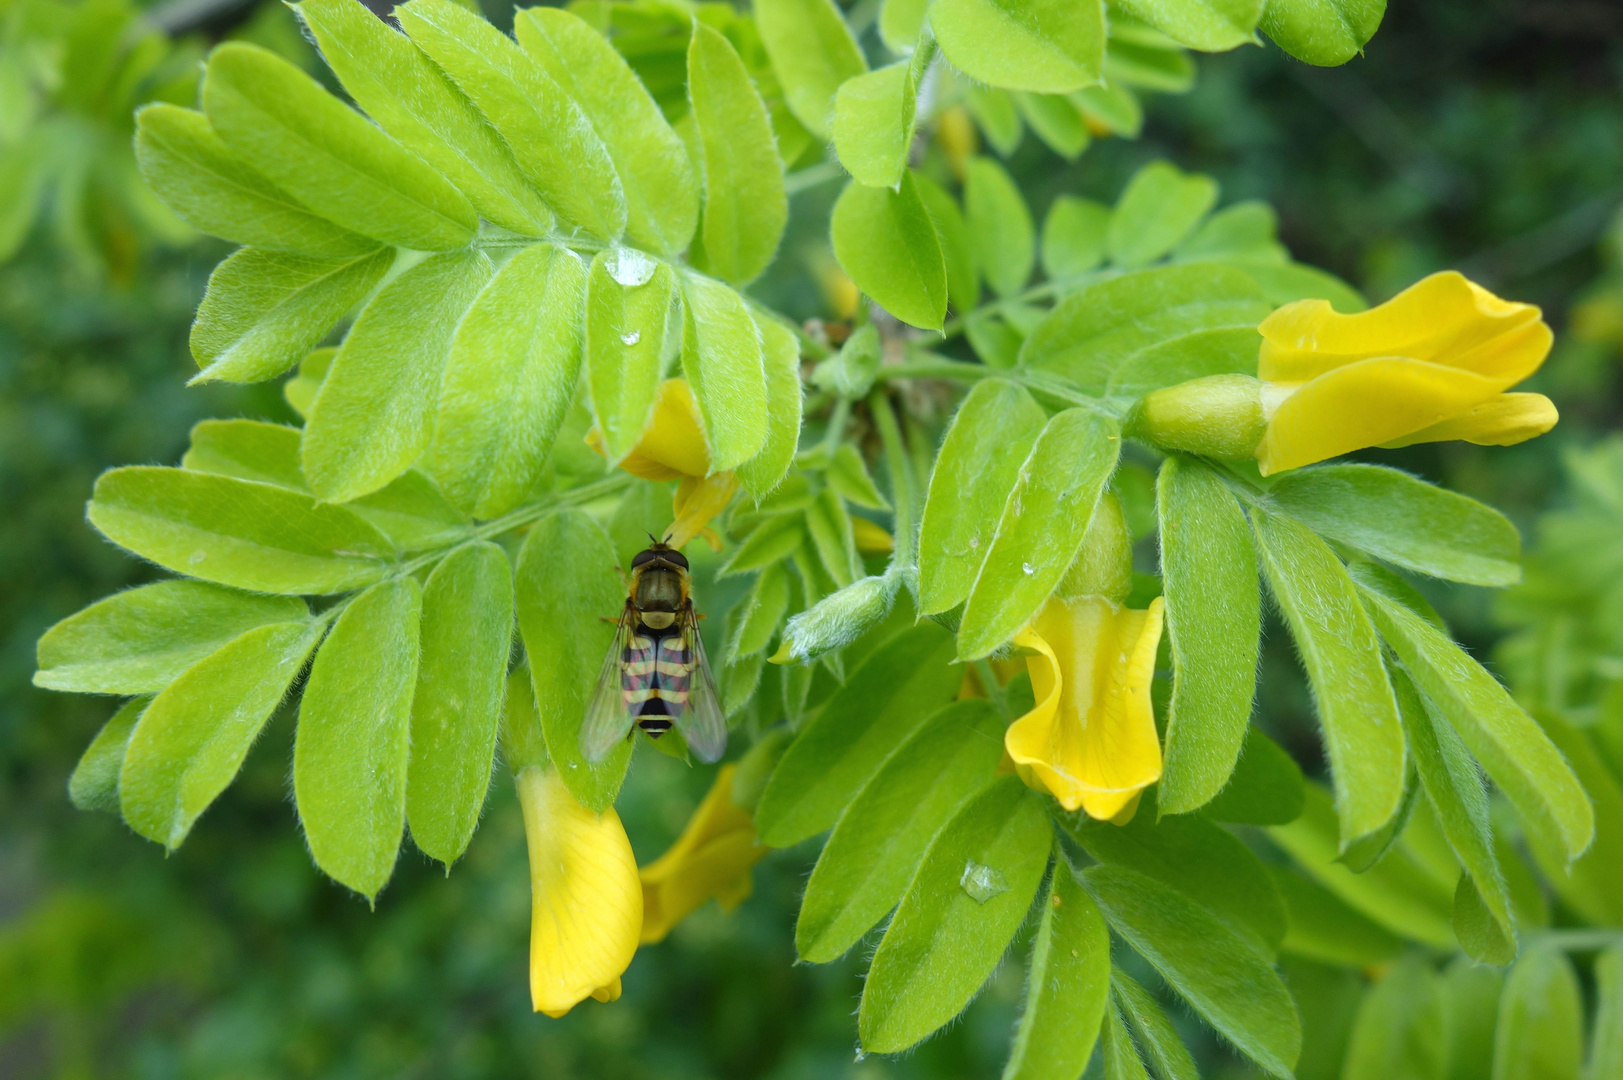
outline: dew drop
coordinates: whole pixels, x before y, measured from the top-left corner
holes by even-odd
[[[635,345],[640,341],[640,331],[631,331],[620,336],[620,339],[624,345],[630,346]]]
[[[1028,562],[1023,562],[1022,567],[1023,573],[1027,576],[1034,576],[1037,569],[1034,565]]]
[[[612,278],[620,285],[630,287],[640,286],[647,283],[653,275],[658,265],[655,259],[640,251],[629,248],[619,248],[610,252],[605,260],[605,265]]]
[[[867,1058],[867,1053],[859,1047],[855,1052],[854,1063],[862,1063]]]
[[[1010,889],[1002,874],[992,867],[972,861],[967,862],[960,880],[960,885],[969,896],[979,904],[983,904]]]
[[[188,557],[188,565],[198,565],[205,561],[208,553],[204,550],[200,549],[195,551]]]

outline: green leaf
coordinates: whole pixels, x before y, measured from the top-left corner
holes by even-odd
[[[805,517],[807,533],[817,552],[822,565],[835,585],[841,588],[851,585],[862,575],[861,560],[856,550],[851,519],[842,499],[831,489],[825,489],[807,511]]]
[[[298,491],[308,491],[299,467],[300,429],[279,424],[244,419],[202,421],[192,427],[189,446],[181,461],[181,468],[272,484]]]
[[[1334,310],[1341,313],[1356,313],[1367,309],[1369,305],[1358,291],[1339,278],[1319,269],[1298,263],[1273,266],[1248,262],[1242,267],[1261,287],[1270,303],[1278,305],[1301,299],[1324,298],[1330,302]]]
[[[1123,12],[1150,25],[1181,45],[1205,52],[1221,52],[1246,44],[1256,44],[1254,28],[1266,5],[1266,0],[1116,0]]]
[[[1185,173],[1165,161],[1155,161],[1141,168],[1129,181],[1114,209],[1107,231],[1107,248],[1114,263],[1127,269],[1143,266],[1168,253],[1186,237],[1215,204],[1218,192],[1216,181],[1202,175]]]
[[[1610,926],[1623,925],[1623,888],[1619,888],[1619,867],[1623,865],[1623,787],[1602,758],[1588,734],[1570,725],[1559,714],[1541,714],[1542,726],[1569,763],[1594,806],[1595,838],[1584,855],[1568,867],[1565,852],[1547,836],[1530,829],[1527,838],[1536,861],[1563,902],[1593,923]],[[1516,882],[1510,881],[1514,895]]]
[[[408,35],[462,90],[512,149],[520,169],[563,223],[581,228],[601,239],[617,240],[627,227],[626,194],[609,152],[581,108],[528,54],[481,16],[448,0],[413,0],[392,12]]]
[[[1164,267],[1108,278],[1069,295],[1034,328],[1020,351],[1021,364],[1063,375],[1086,393],[1103,393],[1115,368],[1145,349],[1192,332],[1227,327],[1253,327],[1272,310],[1253,279],[1238,269],[1208,264]]]
[[[126,701],[103,726],[83,753],[69,779],[68,792],[70,800],[76,808],[84,811],[99,810],[117,814],[121,811],[118,784],[127,745],[134,727],[151,698],[137,697]]]
[[[1577,858],[1589,845],[1594,835],[1594,814],[1583,788],[1551,740],[1488,672],[1438,629],[1410,609],[1366,587],[1360,587],[1384,639],[1402,661],[1419,689],[1455,730],[1483,768],[1520,812],[1530,829],[1569,860]]]
[[[313,404],[301,450],[301,466],[313,492],[325,502],[345,502],[378,490],[406,471],[429,447],[440,384],[456,327],[492,274],[491,261],[480,251],[462,251],[433,256],[393,280],[369,303],[344,340]]]
[[[1053,151],[1068,161],[1074,161],[1091,143],[1091,134],[1081,111],[1071,96],[1058,94],[1036,94],[1017,92],[1013,96],[1028,127]]]
[[[1154,1068],[1156,1075],[1164,1080],[1198,1080],[1198,1072],[1189,1052],[1168,1016],[1157,1001],[1133,979],[1118,968],[1111,971],[1113,999]]]
[[[688,154],[647,90],[609,40],[576,15],[557,8],[533,7],[520,10],[513,21],[517,42],[578,105],[606,147],[624,190],[627,238],[634,244],[664,255],[673,255],[687,247],[698,221],[699,189]]]
[[[1251,515],[1259,552],[1271,590],[1282,611],[1311,684],[1336,786],[1342,846],[1380,828],[1397,812],[1405,789],[1405,740],[1394,697],[1381,657],[1380,642],[1343,564],[1324,542],[1294,520],[1258,510]]]
[[[1105,252],[1105,236],[1110,218],[1110,209],[1097,201],[1061,194],[1051,205],[1042,227],[1041,246],[1043,270],[1051,280],[1064,280],[1082,275],[1096,268],[1103,260]]]
[[[513,255],[486,285],[456,327],[443,374],[427,463],[454,503],[479,518],[494,518],[520,505],[539,484],[548,454],[574,399],[580,373],[585,315],[586,270],[574,252],[549,245],[536,245]]]
[[[1495,968],[1477,964],[1468,957],[1455,957],[1443,973],[1443,991],[1447,998],[1450,1027],[1449,1069],[1445,1080],[1480,1080],[1491,1075],[1494,1037],[1499,1001],[1503,983],[1503,974]]]
[[[1161,468],[1157,483],[1163,584],[1173,669],[1173,694],[1167,713],[1165,762],[1158,795],[1163,813],[1180,814],[1202,807],[1224,790],[1246,739],[1255,688],[1261,625],[1260,593],[1255,551],[1244,514],[1233,494],[1215,473],[1195,460],[1173,456]]]
[[[190,349],[201,370],[198,381],[256,382],[278,375],[299,361],[324,338],[333,325],[381,281],[395,260],[395,251],[386,247],[361,256],[321,258],[244,247],[215,267],[190,333]]]
[[[1143,127],[1143,107],[1136,95],[1124,85],[1118,83],[1107,86],[1088,87],[1071,94],[1070,98],[1091,130],[1096,130],[1101,127],[1114,134],[1130,139],[1138,139]]]
[[[1150,1080],[1149,1074],[1126,1027],[1120,1011],[1113,1000],[1107,1004],[1100,1044],[1104,1080]]]
[[[1597,1001],[1587,1075],[1594,1080],[1623,1074],[1623,945],[1614,944],[1599,954],[1594,963]]]
[[[447,546],[466,538],[470,531],[471,519],[450,502],[428,475],[413,467],[378,491],[355,500],[347,506],[388,536],[402,552],[412,552]]]
[[[805,517],[798,513],[786,513],[771,516],[753,531],[718,570],[718,578],[774,565],[800,549],[804,534]]]
[[[1388,974],[1366,992],[1358,1010],[1342,1075],[1344,1080],[1389,1080],[1393,1077],[1442,1078],[1447,1064],[1449,1024],[1447,1003],[1440,992],[1437,978],[1424,960],[1412,955],[1401,958]]]
[[[1092,1053],[1109,999],[1111,976],[1109,933],[1096,905],[1078,883],[1068,863],[1057,858],[1048,888],[1039,904],[1041,913],[1033,942],[1025,999],[1002,1080],[1075,1080],[1085,1068]]]
[[[1109,923],[1210,1024],[1244,1054],[1274,1076],[1288,1079],[1301,1047],[1301,1033],[1295,1005],[1275,971],[1260,954],[1213,915],[1174,890],[1141,873],[1119,866],[1094,866],[1083,872],[1083,882]]]
[[[531,531],[519,553],[515,578],[518,620],[530,664],[532,684],[550,758],[576,799],[597,814],[613,806],[631,757],[633,742],[629,739],[598,763],[586,762],[580,746],[580,728],[597,679],[615,639],[615,624],[627,598],[616,568],[613,545],[601,528],[583,511],[567,510],[543,519]]]
[[[603,436],[605,457],[617,464],[638,443],[650,418],[658,394],[665,335],[676,285],[673,269],[628,248],[598,252],[587,277],[586,363],[595,419]]]
[[[282,700],[325,630],[325,624],[302,619],[260,626],[241,635],[186,670],[150,702],[136,725],[125,751],[118,787],[124,819],[135,831],[173,850],[184,840],[194,822],[235,777],[253,743]]]
[[[385,243],[422,251],[443,251],[467,245],[478,229],[478,213],[454,186],[420,158],[386,136],[297,67],[263,48],[239,43],[225,43],[210,53],[201,90],[203,107],[215,131],[234,154],[310,210],[344,228]]]
[[[1110,396],[1137,398],[1156,389],[1211,375],[1232,374],[1254,375],[1261,339],[1254,326],[1240,325],[1201,330],[1168,339],[1143,349],[1122,362],[1109,377],[1107,391]]]
[[[969,700],[948,705],[930,717],[896,750],[842,813],[813,870],[802,899],[795,930],[797,953],[802,961],[827,964],[845,953],[890,911],[902,897],[933,838],[970,795],[991,779],[1002,755],[1003,718],[987,702]]]
[[[930,0],[884,0],[877,22],[881,41],[893,52],[904,54],[911,52],[916,46]]]
[[[975,243],[977,264],[989,285],[999,296],[1008,297],[1020,291],[1031,274],[1035,259],[1034,227],[1023,197],[1006,171],[991,158],[975,157],[966,162],[964,194],[966,224]]]
[[[346,592],[382,578],[394,549],[385,536],[347,508],[316,503],[311,497],[274,486],[170,468],[135,466],[111,470],[98,477],[88,511],[89,522],[116,544],[177,573],[255,591],[291,594],[325,594]]]
[[[1405,940],[1364,915],[1325,887],[1292,868],[1271,865],[1270,873],[1287,909],[1287,931],[1280,948],[1283,952],[1330,964],[1365,967],[1389,961],[1408,947]]]
[[[792,332],[773,318],[757,314],[755,321],[761,340],[763,365],[766,382],[768,417],[768,431],[765,444],[755,456],[739,466],[737,472],[742,486],[757,501],[763,499],[780,485],[792,464],[798,446],[803,406],[800,376],[800,345]]]
[[[1583,1006],[1576,974],[1566,956],[1554,947],[1536,945],[1528,949],[1512,969],[1501,994],[1494,1044],[1493,1080],[1537,1080],[1578,1077],[1582,1066],[1583,1038]]]
[[[1308,63],[1320,66],[1334,66],[1342,64],[1361,54],[1363,46],[1374,34],[1380,24],[1386,8],[1386,0],[1267,0],[1258,27],[1289,54]],[[1498,1076],[1494,1080],[1509,1080]]]
[[[963,674],[949,664],[953,654],[952,636],[933,623],[921,623],[881,644],[848,678],[791,744],[768,783],[755,814],[762,842],[773,847],[789,847],[830,827],[891,755],[929,716],[955,696]]]
[[[506,553],[494,543],[478,542],[455,550],[430,573],[422,593],[421,655],[411,707],[410,758],[406,776],[406,813],[413,839],[420,849],[448,866],[464,852],[479,820],[489,782],[513,632],[513,575]]]
[[[1021,143],[1025,131],[1020,112],[1011,93],[987,87],[959,76],[957,81],[963,92],[965,104],[987,141],[1000,156],[1008,159]]]
[[[765,446],[770,424],[761,337],[743,298],[728,286],[689,271],[680,275],[683,309],[682,368],[700,410],[712,471],[731,470],[755,456]]]
[[[855,445],[843,442],[836,448],[825,477],[831,489],[853,504],[876,510],[890,510],[890,505],[878,491],[868,471],[861,453]]]
[[[1108,41],[1104,70],[1104,75],[1109,85],[1137,88],[1154,92],[1171,93],[1185,93],[1193,87],[1195,75],[1195,64],[1183,51],[1175,48],[1170,49],[1159,43],[1150,44],[1141,40],[1127,41],[1119,33],[1121,26],[1117,23],[1118,34]]]
[[[1401,843],[1365,873],[1355,873],[1340,860],[1336,814],[1328,790],[1312,781],[1307,786],[1303,813],[1290,824],[1269,828],[1269,835],[1310,875],[1342,901],[1385,928],[1404,937],[1440,948],[1452,948],[1452,889],[1441,885],[1414,860]]]
[[[373,586],[348,603],[314,660],[303,695],[294,743],[293,784],[300,820],[314,860],[328,875],[372,900],[389,879],[398,853],[405,822],[412,700],[418,676],[421,590],[414,578],[404,575]]]
[[[836,94],[842,83],[867,71],[867,64],[852,33],[833,0],[758,0],[752,5],[756,26],[791,113],[813,134],[825,140],[831,136],[830,122]]]
[[[914,136],[917,92],[913,59],[903,59],[880,69],[852,77],[840,85],[835,98],[831,129],[834,145],[841,164],[859,182],[871,186],[890,187],[900,182]]]
[[[949,300],[955,311],[966,315],[974,309],[979,299],[979,272],[976,260],[974,242],[957,202],[948,192],[923,173],[914,175],[915,186],[934,223],[945,263]]]
[[[45,150],[50,137],[48,129],[36,128],[10,147],[4,162],[0,162],[0,260],[10,260],[27,239],[38,217],[46,187],[51,178],[51,162]]]
[[[220,139],[203,114],[171,104],[157,103],[144,106],[136,112],[136,158],[142,175],[165,204],[195,229],[239,244],[318,257],[341,258],[371,253],[378,243],[347,231],[312,213],[234,156]]]
[[[697,132],[704,183],[704,212],[701,232],[704,269],[739,286],[759,275],[772,261],[787,222],[787,198],[783,177],[783,164],[778,155],[767,110],[740,57],[725,36],[696,21],[688,49],[688,91]]]
[[[1485,586],[1515,585],[1521,578],[1519,537],[1515,528],[1501,513],[1472,499],[1435,486],[1397,470],[1374,465],[1348,464],[1293,470],[1269,488],[1270,503],[1326,537],[1364,551],[1402,567],[1444,579]]]
[[[1071,564],[1081,543],[1098,498],[1117,462],[1121,443],[1115,422],[1078,408],[1062,411],[1049,420],[1021,467],[967,601],[959,632],[959,658],[968,660],[983,657],[1005,643],[1039,610]]]
[[[990,86],[1043,93],[1065,93],[1101,82],[1106,38],[1104,3],[1091,0],[936,0],[929,10],[930,26],[947,58],[962,72]]]
[[[878,947],[867,975],[858,1016],[859,1037],[865,1052],[895,1053],[912,1046],[955,1017],[989,978],[1026,915],[1043,876],[1051,847],[1051,831],[1041,803],[1015,776],[996,778],[971,797],[935,837]]]
[[[749,593],[739,601],[728,617],[732,628],[723,657],[724,663],[731,665],[741,658],[756,654],[767,648],[787,612],[790,598],[789,570],[781,563],[765,567],[756,578]]]
[[[1215,797],[1201,808],[1204,814],[1217,821],[1258,825],[1288,824],[1301,813],[1305,797],[1302,769],[1274,740],[1255,727],[1249,727],[1246,732],[1242,750],[1226,785]],[[1160,789],[1161,797],[1165,799],[1166,785],[1164,776]]]
[[[552,213],[521,172],[512,152],[475,107],[413,43],[356,0],[303,0],[292,9],[316,39],[324,58],[350,95],[380,127],[450,180],[485,218],[506,229],[526,235],[544,236],[553,224]]]
[[[283,397],[301,418],[306,418],[323,379],[330,366],[336,347],[329,347],[312,350],[300,360],[297,372],[283,383]]]
[[[306,606],[297,599],[255,595],[195,581],[169,580],[116,593],[57,623],[38,640],[35,686],[66,692],[139,695],[159,692],[189,667],[242,634],[266,624],[291,622],[307,616]]]
[[[831,221],[832,246],[838,262],[856,286],[900,320],[924,329],[941,329],[948,299],[945,263],[935,227],[909,172],[904,175],[898,189],[876,188],[853,182],[847,185],[835,205]]]
[[[1207,218],[1172,254],[1176,261],[1194,261],[1215,260],[1278,267],[1289,263],[1288,251],[1277,240],[1277,214],[1266,202],[1251,200],[1230,205]]]

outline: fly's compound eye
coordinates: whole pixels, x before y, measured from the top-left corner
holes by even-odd
[[[668,549],[662,553],[662,558],[667,562],[684,570],[689,569],[689,563],[685,556],[679,551],[672,549]]]
[[[646,565],[651,562],[657,557],[658,553],[651,549],[646,549],[635,555],[631,562],[632,568],[638,568]]]

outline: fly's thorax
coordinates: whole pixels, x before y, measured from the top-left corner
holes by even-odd
[[[688,594],[686,575],[683,571],[669,566],[657,564],[638,571],[632,589],[632,599],[635,606],[642,615],[644,623],[655,629],[664,628],[651,621],[650,617],[662,614],[673,616],[687,600]],[[663,625],[671,625],[668,619]]]

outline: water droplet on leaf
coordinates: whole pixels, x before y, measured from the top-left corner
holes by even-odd
[[[608,254],[605,261],[606,268],[614,280],[622,286],[634,287],[644,285],[651,279],[658,265],[656,260],[641,251],[629,248],[618,248]]]
[[[620,336],[620,339],[624,345],[631,346],[637,344],[640,340],[640,331],[631,331]]]
[[[967,862],[960,880],[960,885],[969,896],[978,903],[983,904],[996,896],[1009,890],[1009,886],[1001,873],[992,867],[972,861]]]
[[[1032,564],[1028,562],[1023,562],[1022,567],[1023,573],[1028,576],[1032,576],[1035,575],[1037,568]]]

